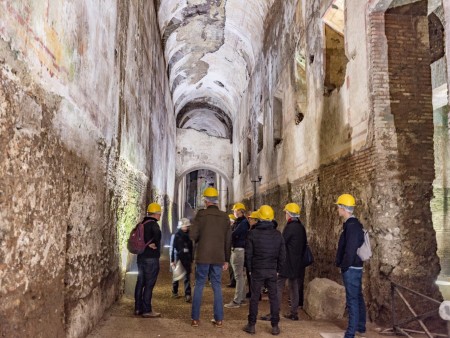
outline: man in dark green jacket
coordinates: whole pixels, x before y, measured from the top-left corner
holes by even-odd
[[[228,215],[224,212],[218,209],[218,191],[212,187],[208,187],[203,193],[206,209],[199,210],[191,227],[190,236],[196,247],[195,252],[195,260],[196,264],[194,296],[192,302],[192,326],[196,328],[199,324],[201,300],[204,286],[209,274],[212,288],[214,293],[214,317],[211,322],[217,327],[221,327],[223,320],[223,302],[221,284],[222,274],[222,270],[227,270],[229,262],[231,249],[231,232]]]

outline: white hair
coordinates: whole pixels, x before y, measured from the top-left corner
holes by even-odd
[[[216,197],[204,197],[204,200],[210,203],[214,204],[218,204],[218,198]]]
[[[286,211],[291,218],[299,218],[300,216],[300,214],[293,213],[288,211]]]
[[[353,214],[354,208],[353,206],[348,206],[340,204],[339,203],[339,207],[343,209],[352,214]]]

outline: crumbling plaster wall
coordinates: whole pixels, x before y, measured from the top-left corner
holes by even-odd
[[[450,65],[450,34],[447,33],[450,32],[450,3],[447,1],[442,1],[443,8],[445,19],[445,24],[444,22],[445,28],[445,32],[448,34],[445,34],[445,47],[446,53],[447,65]],[[447,78],[450,82],[450,67],[447,67]],[[449,89],[448,93],[449,97],[449,103],[450,101],[450,83],[449,85]]]
[[[350,17],[348,25],[352,25],[351,34],[346,35],[346,44],[349,61],[344,85],[326,98],[323,94],[324,73],[323,36],[323,23],[320,18],[325,9],[321,1],[307,2],[288,1],[283,6],[283,2],[275,2],[265,27],[271,19],[273,24],[265,32],[265,48],[250,83],[239,110],[241,114],[236,120],[235,128],[234,159],[238,158],[238,153],[245,154],[247,136],[250,135],[255,141],[258,137],[255,122],[264,120],[264,147],[258,155],[255,147],[252,148],[252,157],[256,159],[248,166],[242,161],[242,174],[238,175],[239,169],[235,160],[235,188],[242,187],[236,191],[236,198],[248,197],[252,192],[250,178],[260,174],[263,178],[260,189],[264,190],[296,179],[314,171],[322,164],[330,163],[343,156],[361,149],[366,143],[368,129],[369,115],[367,76],[367,51],[363,48],[356,48],[366,40],[364,21],[365,7],[363,2],[349,1],[348,10],[355,14]],[[296,89],[294,51],[301,48],[307,60],[307,110],[301,123],[295,124],[298,93]],[[274,147],[272,134],[273,124],[272,109],[274,95],[283,101],[282,142]],[[281,23],[272,18],[281,17]],[[307,16],[308,24],[304,22]]]
[[[122,250],[125,238],[151,198],[161,201],[169,212],[173,195],[173,184],[175,172],[175,122],[153,2],[137,1],[110,1],[99,3],[4,1],[0,4],[0,127],[0,177],[0,236],[2,244],[0,252],[0,334],[4,336],[63,337],[80,337],[86,335],[120,293],[122,275],[126,257]]]
[[[323,41],[323,23],[320,18],[325,9],[319,0],[308,4],[303,2],[289,1],[283,7],[281,2],[276,2],[271,12],[274,18],[282,13],[282,23],[275,22],[265,31],[266,47],[251,81],[240,110],[242,115],[236,122],[235,127],[236,142],[234,148],[235,159],[238,152],[245,153],[246,136],[251,134],[253,139],[257,139],[257,129],[253,123],[259,118],[264,120],[264,149],[258,154],[253,150],[252,156],[257,156],[257,160],[247,167],[244,160],[242,175],[236,175],[235,186],[245,187],[236,198],[246,197],[244,191],[251,192],[251,184],[247,178],[254,174],[247,174],[252,171],[264,177],[260,189],[264,190],[276,185],[285,184],[318,169],[320,165],[332,162],[344,155],[357,151],[366,144],[369,116],[367,68],[367,50],[358,46],[366,40],[364,16],[365,8],[363,3],[350,1],[348,10],[352,13],[349,23],[353,28],[350,35],[346,36],[348,58],[346,82],[339,90],[335,90],[328,98],[323,95],[324,68]],[[303,49],[307,62],[307,96],[308,108],[301,123],[296,126],[295,119],[298,91],[296,93],[294,52],[296,48]],[[272,108],[274,95],[283,101],[282,142],[274,147],[272,134],[273,124]],[[303,22],[308,17],[308,26]],[[233,172],[238,173],[236,165]]]
[[[375,254],[366,270],[364,285],[371,320],[389,321],[389,279],[400,281],[433,297],[440,297],[434,282],[440,267],[436,253],[436,238],[432,228],[430,207],[433,160],[432,139],[432,122],[430,69],[426,67],[427,50],[424,18],[408,19],[416,25],[409,31],[400,31],[417,47],[393,44],[396,55],[387,56],[387,44],[384,37],[384,12],[373,14],[373,2],[346,0],[345,50],[348,61],[344,84],[330,93],[324,92],[324,34],[322,16],[331,1],[276,1],[265,21],[264,48],[240,108],[242,114],[234,125],[234,158],[246,153],[247,134],[254,140],[258,139],[258,122],[264,121],[264,147],[258,155],[256,141],[252,142],[251,161],[247,167],[245,157],[239,174],[238,161],[234,162],[234,178],[235,200],[243,200],[250,204],[253,195],[250,180],[258,175],[262,176],[257,205],[267,203],[274,207],[277,221],[284,224],[283,205],[291,201],[297,202],[303,207],[302,216],[308,230],[310,243],[316,255],[316,263],[309,270],[309,278],[316,276],[331,278],[341,283],[340,271],[333,265],[341,225],[334,203],[338,195],[347,191],[357,197],[356,215],[371,232]],[[295,122],[298,106],[294,72],[293,53],[299,47],[305,53],[307,101],[303,119],[297,126]],[[273,95],[283,98],[283,127],[282,142],[274,147],[272,133],[273,119],[271,106]],[[395,79],[390,93],[389,80],[406,56],[400,53],[417,48],[413,57],[417,71]],[[419,172],[423,177],[417,177],[415,161],[421,161]],[[421,81],[407,82],[411,77],[420,76]],[[402,98],[397,90],[403,86],[406,93]],[[402,120],[402,113],[408,113],[408,119]],[[406,112],[399,102],[410,108]],[[416,129],[420,124],[425,130]],[[421,82],[421,87],[412,85]],[[423,139],[417,137],[423,132]]]
[[[185,175],[194,170],[202,169],[208,169],[214,171],[222,176],[226,181],[230,182],[232,175],[232,165],[233,161],[231,148],[233,147],[229,139],[214,137],[192,129],[178,129],[177,131],[177,141],[176,174],[179,182],[184,174]]]

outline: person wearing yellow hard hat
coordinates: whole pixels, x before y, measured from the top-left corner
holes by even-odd
[[[345,333],[345,338],[353,337],[359,333],[364,333],[366,330],[366,314],[364,298],[362,292],[363,261],[358,257],[357,252],[358,248],[364,243],[364,233],[363,226],[353,214],[356,203],[356,199],[351,195],[346,193],[339,196],[336,202],[338,214],[344,220],[343,227],[339,240],[336,258],[336,266],[340,268],[346,292],[346,300],[348,311],[348,326]]]
[[[250,226],[250,230],[254,229],[259,220],[259,216],[258,211],[252,211],[247,218]]]
[[[190,230],[190,238],[195,244],[195,260],[196,264],[195,275],[195,283],[194,292],[192,300],[191,323],[192,327],[198,327],[200,322],[200,311],[203,289],[209,274],[211,284],[214,294],[214,303],[213,307],[214,317],[212,321],[213,325],[217,327],[222,327],[224,311],[221,284],[223,270],[227,270],[230,259],[231,245],[231,232],[228,214],[218,209],[218,202],[219,192],[213,187],[207,187],[203,193],[203,197],[206,208],[198,211],[196,215]]]
[[[287,279],[288,283],[291,303],[290,308],[290,313],[284,315],[285,318],[296,321],[299,320],[298,313],[299,304],[303,305],[303,285],[305,273],[305,268],[302,264],[302,260],[306,247],[307,241],[305,228],[299,218],[300,217],[301,207],[295,203],[289,203],[284,206],[285,218],[287,222],[282,232],[286,250],[286,260],[278,277],[278,296],[281,304],[282,299],[282,295]],[[301,294],[298,293],[301,289]]]
[[[258,211],[254,211],[250,212],[247,218],[250,227],[249,231],[253,230],[258,222],[259,220],[259,216]],[[248,291],[246,294],[246,298],[251,298],[251,276],[250,276],[248,268],[246,268],[246,274],[248,286]]]
[[[230,281],[226,286],[230,288],[235,288],[236,286],[236,281],[234,277],[234,273],[232,268],[230,268],[228,269],[229,273]],[[230,224],[231,229],[233,229],[233,226],[236,220],[236,217],[233,215],[235,214],[229,214]]]
[[[247,325],[242,329],[246,332],[252,334],[256,332],[255,326],[257,317],[259,297],[261,292],[262,287],[266,284],[268,288],[271,313],[272,334],[277,336],[280,332],[278,324],[280,319],[279,312],[279,302],[277,292],[277,273],[281,270],[285,255],[285,249],[282,236],[280,232],[274,228],[272,221],[274,217],[274,210],[268,205],[262,205],[258,211],[258,217],[259,221],[253,230],[248,233],[245,251],[245,255],[247,267],[251,276],[251,295]]]
[[[161,317],[160,313],[153,311],[152,306],[152,292],[158,276],[160,267],[161,231],[157,222],[160,221],[162,209],[160,204],[156,203],[150,203],[147,208],[147,212],[142,222],[144,226],[144,237],[145,243],[148,243],[145,251],[137,256],[138,275],[135,290],[135,315],[140,315],[145,318],[150,318]]]
[[[249,227],[250,227],[248,221],[245,216],[246,206],[240,202],[233,205],[232,209],[236,219],[233,225],[231,235],[232,241],[231,256],[230,261],[236,282],[235,293],[232,301],[224,305],[227,308],[238,308],[245,303],[245,293],[244,289],[245,285],[244,271],[245,253],[245,244]]]

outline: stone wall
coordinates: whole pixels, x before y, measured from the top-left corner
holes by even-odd
[[[440,7],[436,8],[432,15],[436,15],[434,30],[430,30],[430,41],[433,38],[435,44],[441,47],[439,56],[445,53],[441,58],[432,64],[433,102],[435,131],[434,134],[435,166],[436,176],[433,185],[433,198],[431,204],[433,219],[433,225],[436,232],[438,251],[441,265],[440,278],[445,279],[450,278],[450,202],[449,198],[450,192],[450,169],[448,162],[450,158],[449,135],[449,125],[448,121],[449,113],[449,85],[448,76],[450,60],[449,55],[450,36],[447,32],[449,31],[450,9],[448,2],[443,1]]]
[[[175,165],[175,122],[153,2],[137,1],[92,3],[50,2],[4,1],[0,6],[0,129],[0,206],[0,336],[81,337],[86,335],[120,294],[122,275],[127,258],[124,242],[131,228],[142,215],[151,198],[164,204],[163,229],[171,219]]]
[[[389,4],[384,7],[377,1],[367,3],[355,0],[346,0],[345,53],[347,60],[343,85],[334,89],[325,88],[324,49],[326,39],[322,18],[331,1],[293,2],[276,0],[265,23],[264,51],[257,64],[241,107],[242,115],[234,126],[233,154],[235,159],[244,154],[241,167],[234,161],[234,175],[235,200],[253,201],[251,179],[259,175],[263,176],[257,197],[257,206],[265,203],[273,205],[281,230],[284,222],[283,205],[293,200],[301,205],[310,243],[316,258],[314,266],[308,269],[308,278],[325,277],[341,282],[340,272],[334,265],[338,237],[342,227],[333,202],[343,192],[352,193],[357,199],[356,215],[371,233],[374,256],[366,266],[364,287],[370,318],[380,322],[390,322],[390,279],[439,299],[440,295],[434,282],[439,272],[439,260],[436,254],[436,238],[431,219],[430,203],[434,176],[433,129],[427,10],[426,2],[417,2],[409,8],[394,8],[386,15]],[[281,99],[283,107],[282,141],[275,145],[273,135],[273,97]],[[304,56],[306,67],[304,83],[299,84],[298,68],[294,61],[295,50]],[[259,153],[256,140],[260,137],[259,123],[263,123],[263,148]],[[329,72],[343,70],[342,62],[338,62],[339,69],[325,69]],[[247,153],[247,135],[251,135],[250,149]],[[299,106],[304,117],[298,120]],[[247,156],[252,160],[246,166]]]

